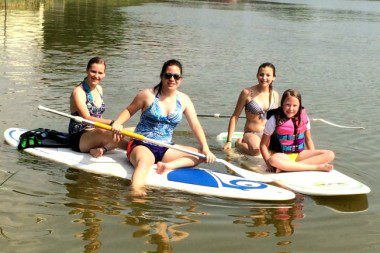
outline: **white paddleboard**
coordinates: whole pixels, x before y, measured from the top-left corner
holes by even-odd
[[[336,196],[349,195],[366,194],[370,192],[370,188],[364,184],[334,169],[330,172],[314,171],[287,172],[275,173],[270,173],[266,172],[266,166],[264,161],[261,156],[252,156],[234,153],[231,158],[234,158],[242,165],[247,168],[264,174],[278,184],[292,190],[303,194],[315,196]],[[227,137],[228,132],[222,132],[217,137],[217,142],[223,147]],[[237,138],[243,138],[243,132],[235,132],[232,139],[233,145]]]
[[[265,184],[261,182],[250,180],[244,178],[212,171],[200,168],[185,168],[172,171],[161,174],[157,174],[154,167],[152,167],[146,182],[147,186],[166,188],[173,189],[195,194],[219,197],[252,200],[265,200],[276,201],[289,200],[295,198],[295,194],[290,191],[277,187]],[[30,148],[23,150],[27,153],[65,164],[76,169],[98,174],[123,178],[130,180],[134,171],[133,167],[127,160],[125,151],[119,150],[114,150],[99,158],[93,158],[90,154],[75,152],[68,148]],[[4,133],[4,137],[7,143],[14,147],[17,147],[20,135],[27,130],[16,128],[9,128]]]

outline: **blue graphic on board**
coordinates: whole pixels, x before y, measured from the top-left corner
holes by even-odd
[[[204,170],[192,168],[184,168],[175,170],[168,173],[167,178],[170,181],[179,182],[183,183],[196,185],[216,188],[220,188],[218,183],[219,181],[222,187],[231,188],[242,190],[263,189],[267,187],[267,185],[260,182],[250,180],[242,179],[232,179],[227,182],[216,175]]]

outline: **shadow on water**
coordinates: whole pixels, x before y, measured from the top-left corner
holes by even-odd
[[[367,195],[363,194],[363,195],[342,196],[330,197],[312,197],[312,198],[315,202],[318,205],[325,206],[335,211],[345,213],[349,213],[365,211],[368,209],[368,200]]]

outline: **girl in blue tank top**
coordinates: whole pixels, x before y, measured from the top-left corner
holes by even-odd
[[[171,143],[172,136],[174,129],[180,122],[182,118],[182,108],[178,93],[176,96],[176,103],[175,110],[168,115],[164,115],[164,114],[159,105],[159,94],[157,94],[153,102],[147,109],[142,112],[141,116],[140,121],[136,127],[135,132],[143,135],[146,137],[168,143]]]
[[[209,149],[204,132],[199,122],[191,99],[185,94],[177,90],[183,80],[182,71],[182,66],[180,62],[176,60],[169,60],[163,64],[160,76],[161,82],[153,88],[145,89],[138,93],[130,105],[119,114],[112,127],[115,133],[119,133],[123,128],[123,124],[138,111],[142,111],[140,120],[135,130],[135,132],[149,138],[168,143],[172,143],[172,137],[174,129],[182,119],[182,114],[185,114],[187,120],[200,146],[199,150],[191,147],[182,147],[194,152],[200,152],[206,155],[205,162],[212,162],[216,159]],[[167,170],[171,170],[184,167],[192,167],[203,161],[200,158],[175,150],[155,145],[138,140],[130,140],[127,146],[127,155],[129,160],[135,168],[132,178],[132,194],[140,196],[147,195],[144,186],[147,175],[153,164],[157,163],[157,173],[162,173]]]

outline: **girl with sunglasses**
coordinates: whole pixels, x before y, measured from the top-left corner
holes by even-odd
[[[199,151],[194,148],[182,146],[184,148],[196,152],[200,152],[206,155],[205,161],[208,163],[215,161],[215,156],[209,149],[204,132],[197,117],[195,109],[191,100],[188,96],[178,90],[183,79],[182,74],[182,64],[178,61],[173,59],[164,63],[160,76],[161,80],[159,84],[152,88],[145,89],[138,93],[130,105],[120,113],[113,125],[113,131],[118,135],[123,128],[122,125],[134,115],[137,111],[142,110],[140,120],[135,129],[135,133],[140,134],[148,138],[172,144],[172,136],[174,129],[181,120],[184,114],[193,132],[199,143],[200,147]],[[132,178],[132,194],[139,196],[146,195],[144,187],[147,174],[153,164],[157,163],[157,173],[184,167],[191,167],[200,163],[203,159],[172,149],[170,149],[138,140],[129,140],[127,147],[127,155],[129,160],[135,168]]]
[[[106,65],[105,60],[99,57],[94,57],[88,61],[86,71],[87,75],[81,83],[74,88],[70,97],[70,110],[72,115],[81,117],[89,120],[106,124],[112,124],[112,119],[104,119],[102,116],[106,108],[103,99],[103,90],[100,84],[105,76],[106,74]],[[68,130],[70,135],[71,146],[74,151],[88,153],[88,152],[94,157],[99,157],[109,150],[116,148],[119,144],[115,141],[114,141],[112,132],[111,132],[90,126],[83,123],[79,123],[72,119],[70,121]]]
[[[266,120],[266,114],[269,109],[274,109],[278,107],[278,103],[279,97],[278,92],[273,89],[273,83],[276,77],[275,66],[270,63],[264,63],[259,66],[256,77],[257,77],[258,83],[251,87],[244,88],[241,92],[236,104],[235,109],[230,119],[228,129],[228,134],[226,142],[224,146],[224,151],[232,148],[232,136],[241,113],[243,109],[245,110],[246,120],[244,128],[244,134],[242,139],[238,139],[235,144],[237,150],[245,154],[252,155],[259,155],[260,153],[259,147],[262,134]]]
[[[324,171],[329,171],[333,169],[333,165],[329,164],[335,157],[333,152],[329,150],[316,150],[311,137],[310,126],[310,122],[305,110],[302,106],[301,94],[295,90],[289,89],[284,92],[281,101],[281,107],[268,112],[269,119],[266,123],[260,146],[261,153],[268,167],[268,171],[272,172],[291,171],[317,170]]]

